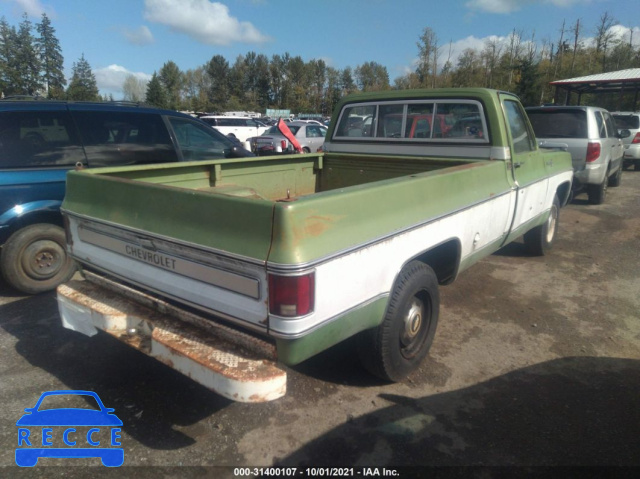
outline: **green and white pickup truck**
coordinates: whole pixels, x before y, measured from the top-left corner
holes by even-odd
[[[462,270],[522,235],[533,254],[544,254],[556,237],[560,207],[568,201],[573,173],[569,153],[540,150],[520,101],[510,93],[481,89],[451,89],[368,93],[347,97],[337,106],[322,153],[70,171],[63,206],[70,253],[80,265],[84,278],[58,287],[59,308],[64,326],[92,336],[102,329],[230,399],[248,402],[269,401],[286,394],[286,369],[354,335],[363,364],[374,374],[391,381],[400,380],[418,367],[433,342],[439,313],[439,285],[451,283]]]

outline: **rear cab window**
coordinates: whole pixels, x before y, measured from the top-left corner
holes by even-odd
[[[344,107],[332,139],[343,141],[360,141],[364,139],[373,141],[432,142],[454,142],[488,144],[490,140],[484,110],[480,102],[473,100],[438,100],[427,101],[416,100],[410,101],[386,101],[371,103],[350,104]]]

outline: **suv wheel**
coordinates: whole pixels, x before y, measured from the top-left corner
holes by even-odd
[[[58,226],[50,224],[36,224],[25,227],[13,234],[2,248],[0,259],[0,267],[5,281],[15,289],[28,294],[36,294],[54,289],[60,284],[70,279],[75,271],[75,263],[66,253],[66,240],[64,230]]]
[[[604,203],[606,195],[608,183],[608,177],[605,177],[602,183],[597,185],[588,185],[588,198],[590,204],[598,205]]]
[[[622,165],[621,165],[613,176],[609,177],[608,185],[612,187],[616,187],[620,186],[622,173]]]

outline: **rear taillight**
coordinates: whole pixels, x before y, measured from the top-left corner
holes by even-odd
[[[592,162],[596,160],[600,157],[601,150],[601,146],[600,143],[589,142],[588,145],[587,149],[586,162]]]
[[[269,274],[268,280],[269,286],[269,313],[284,317],[298,317],[306,315],[312,312],[314,307],[315,287],[315,276],[313,272],[308,274],[297,276],[282,276],[273,274]]]
[[[632,141],[633,144],[637,144],[640,143],[640,132],[637,132],[633,140]]]
[[[281,140],[281,147],[283,151],[286,150],[287,146],[287,141],[285,140]]]

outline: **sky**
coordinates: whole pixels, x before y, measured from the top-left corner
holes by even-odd
[[[373,61],[387,67],[391,81],[413,69],[418,53],[417,43],[426,26],[435,32],[443,49],[441,61],[446,60],[451,48],[452,63],[465,48],[482,49],[488,38],[504,42],[513,30],[521,32],[525,40],[534,40],[537,44],[557,42],[564,19],[569,28],[579,19],[583,27],[582,40],[588,42],[593,37],[600,18],[606,12],[617,21],[613,31],[628,40],[632,31],[634,44],[640,44],[640,0],[218,0],[0,0],[0,13],[10,25],[18,26],[25,11],[35,25],[45,12],[55,28],[65,61],[65,74],[70,78],[73,64],[84,55],[95,75],[101,94],[112,94],[115,99],[121,99],[123,81],[130,73],[146,81],[168,61],[174,61],[183,72],[204,65],[215,55],[223,55],[232,66],[237,57],[251,51],[268,56],[287,53],[305,60],[322,59],[330,66],[341,69]]]

